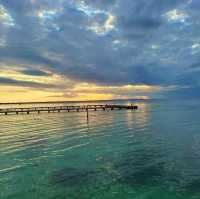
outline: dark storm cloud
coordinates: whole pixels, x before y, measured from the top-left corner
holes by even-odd
[[[110,1],[102,0],[86,0],[82,1],[76,0],[60,0],[56,1],[46,0],[22,0],[18,1],[14,0],[1,0],[1,5],[7,13],[7,18],[0,18],[0,59],[5,63],[11,60],[16,64],[25,64],[30,63],[37,68],[43,66],[48,67],[49,70],[67,77],[86,82],[94,82],[99,84],[114,85],[137,84],[160,85],[178,85],[182,86],[188,84],[197,87],[199,84],[198,77],[193,70],[198,68],[198,64],[190,64],[199,62],[200,48],[200,42],[199,38],[200,30],[200,17],[196,11],[200,4],[198,0],[134,0],[114,0]],[[28,73],[36,76],[45,75],[39,72],[27,69],[24,73]]]
[[[46,84],[35,82],[28,81],[18,80],[13,79],[9,78],[0,77],[0,84],[3,85],[11,85],[23,87],[37,88],[38,90],[38,88],[42,89],[49,88],[56,88],[56,86],[54,85]]]
[[[37,76],[50,76],[50,74],[46,72],[41,70],[31,69],[26,69],[24,70],[23,70],[20,72],[26,75]]]
[[[192,68],[200,68],[200,61],[199,63],[195,63],[190,66]]]
[[[53,61],[42,56],[41,57],[40,50],[41,49],[34,49],[30,47],[25,46],[7,46],[7,47],[0,48],[0,59],[5,62],[8,61],[15,61],[18,63],[29,63],[40,64],[50,66],[56,64],[58,64],[57,63]]]

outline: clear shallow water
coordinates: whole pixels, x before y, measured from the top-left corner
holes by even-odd
[[[48,114],[44,113],[39,115],[35,114],[14,116],[0,116],[0,199],[98,199],[158,199],[200,199],[200,193],[200,102],[195,101],[173,102],[164,101],[160,102],[137,102],[140,108],[137,112],[131,111],[110,111],[90,112],[90,122],[87,124],[86,113],[82,112],[78,113],[54,113]]]

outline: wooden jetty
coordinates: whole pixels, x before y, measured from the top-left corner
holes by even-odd
[[[15,114],[26,113],[24,114],[36,113],[40,114],[42,112],[48,112],[46,113],[56,112],[60,113],[61,112],[68,112],[77,111],[75,112],[85,111],[87,112],[91,110],[91,111],[104,110],[102,111],[109,110],[123,110],[121,109],[130,110],[137,110],[138,108],[138,106],[134,105],[88,105],[84,106],[55,106],[43,107],[39,107],[17,108],[4,108],[0,109],[0,114],[8,115],[9,114]]]

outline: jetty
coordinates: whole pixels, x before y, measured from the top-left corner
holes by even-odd
[[[81,112],[86,111],[84,112],[92,111],[96,111],[100,110],[104,111],[109,110],[123,110],[121,109],[128,110],[137,110],[139,106],[135,105],[109,105],[105,104],[107,105],[91,105],[73,106],[60,106],[36,107],[32,107],[24,108],[26,107],[14,108],[2,108],[0,109],[0,113],[1,115],[16,114],[24,113],[26,114],[35,113],[39,114],[43,112],[51,113],[52,112],[59,112],[57,113],[64,112]]]

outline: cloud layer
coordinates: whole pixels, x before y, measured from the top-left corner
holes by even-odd
[[[186,87],[195,90],[200,87],[200,62],[199,58],[200,52],[200,17],[199,13],[200,3],[198,0],[123,0],[59,0],[55,1],[51,0],[1,0],[0,5],[0,69],[9,71],[12,70],[16,72],[21,73],[22,77],[30,75],[31,79],[26,85],[26,80],[0,75],[0,86],[9,85],[25,86],[32,88],[36,87],[54,89],[68,96],[69,92],[73,96],[72,89],[77,86],[83,83],[99,86],[105,88],[109,87],[132,85],[139,85],[158,86],[163,89],[155,90],[152,87],[152,92],[160,92],[163,90],[163,95],[167,88],[185,89]],[[48,77],[52,78],[53,75],[59,76],[62,81],[44,82],[38,82],[38,78]],[[130,91],[127,91],[127,96],[129,96]],[[140,93],[144,94],[142,88]]]

